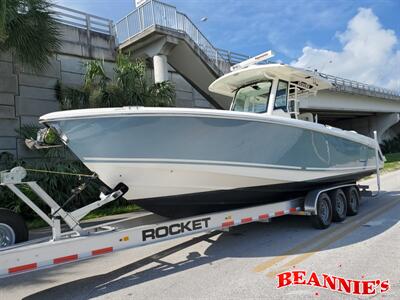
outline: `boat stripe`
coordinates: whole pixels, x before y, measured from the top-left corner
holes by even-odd
[[[99,157],[83,157],[83,162],[106,162],[125,163],[129,162],[138,163],[158,163],[169,164],[167,163],[176,164],[188,164],[211,165],[240,166],[267,168],[279,169],[298,170],[321,171],[337,171],[360,170],[365,171],[372,170],[376,168],[375,166],[363,166],[341,167],[343,168],[337,167],[322,168],[308,167],[304,168],[299,166],[279,165],[271,164],[253,163],[245,162],[223,161],[204,160],[190,159],[176,159],[154,158],[131,158]]]
[[[21,272],[31,270],[37,269],[37,263],[31,263],[33,264],[29,264],[13,267],[8,269],[8,272],[9,274]]]
[[[108,247],[104,248],[98,249],[92,251],[92,256],[100,255],[103,254],[113,252],[113,247]]]
[[[129,162],[142,163],[162,163],[169,164],[167,163],[180,164],[188,164],[211,165],[241,166],[255,167],[266,168],[284,169],[295,170],[303,170],[303,168],[298,166],[276,165],[267,164],[251,163],[245,162],[223,161],[204,160],[188,159],[176,159],[154,158],[126,158],[104,157],[83,157],[83,162],[108,162],[125,163]]]
[[[72,255],[60,257],[53,259],[53,263],[56,264],[57,264],[73,261],[78,259],[78,254],[73,254],[75,255]]]

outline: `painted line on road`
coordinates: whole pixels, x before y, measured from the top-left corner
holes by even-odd
[[[277,264],[281,262],[290,256],[295,255],[306,248],[310,247],[310,245],[320,242],[325,238],[329,237],[337,232],[342,231],[349,227],[353,224],[358,222],[362,222],[371,215],[375,215],[379,212],[388,207],[390,208],[395,205],[398,204],[398,200],[387,204],[376,211],[371,212],[360,219],[355,219],[351,220],[347,223],[343,224],[347,227],[344,228],[340,226],[336,226],[326,229],[316,236],[312,238],[298,244],[294,247],[283,254],[275,257],[267,261],[263,262],[256,266],[253,270],[255,272],[261,272],[272,267]]]
[[[291,260],[275,271],[272,271],[267,274],[268,277],[274,277],[278,274],[284,271],[293,266],[297,265],[313,255],[324,249],[333,243],[341,239],[345,236],[349,234],[357,229],[367,222],[386,212],[392,208],[400,203],[400,200],[396,200],[389,203],[379,209],[368,214],[359,219],[357,219],[350,223],[346,224],[344,228],[340,228],[340,230],[335,231],[328,239],[324,240],[320,243],[314,247],[309,252],[299,255]]]

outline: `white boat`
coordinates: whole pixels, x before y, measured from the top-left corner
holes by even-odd
[[[41,123],[56,130],[64,142],[88,168],[98,174],[100,179],[110,187],[122,182],[130,188],[124,198],[135,201],[141,207],[164,216],[179,217],[280,201],[293,197],[301,196],[317,186],[354,182],[376,171],[376,150],[379,154],[379,166],[383,165],[383,157],[376,141],[369,137],[316,123],[313,114],[299,111],[299,102],[304,97],[330,87],[330,83],[313,72],[281,64],[248,65],[218,79],[209,87],[210,91],[233,97],[230,111],[206,109],[127,107],[61,111],[41,116]]]

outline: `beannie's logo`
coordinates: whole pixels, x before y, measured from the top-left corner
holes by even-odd
[[[383,280],[379,279],[373,280],[362,280],[348,279],[323,273],[319,277],[314,271],[307,275],[307,271],[299,270],[294,270],[280,273],[276,275],[278,282],[277,288],[281,288],[291,286],[302,285],[321,288],[353,295],[373,295],[387,292],[390,288],[389,280]]]

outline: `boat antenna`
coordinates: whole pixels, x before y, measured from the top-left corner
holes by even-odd
[[[265,52],[253,57],[239,63],[232,66],[231,66],[230,70],[233,71],[239,70],[255,64],[260,62],[265,61],[275,56],[274,52],[271,50]]]

